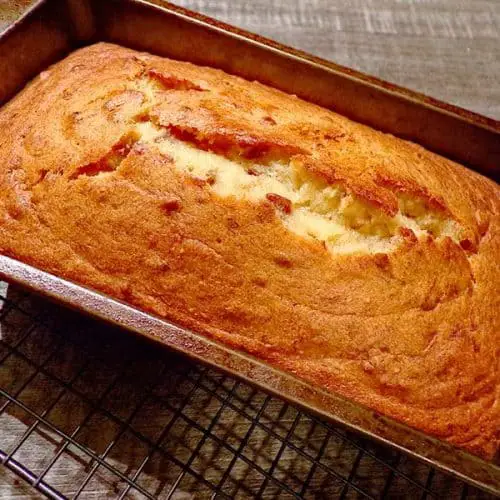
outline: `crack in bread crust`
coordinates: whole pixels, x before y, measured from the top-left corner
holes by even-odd
[[[461,239],[462,228],[446,212],[442,204],[431,198],[431,206],[426,206],[424,198],[406,195],[398,197],[399,208],[392,218],[349,193],[341,185],[329,184],[308,172],[300,158],[304,155],[310,155],[296,146],[236,134],[233,130],[227,133],[206,134],[195,128],[163,123],[150,114],[157,101],[156,86],[150,84],[151,71],[147,79],[140,79],[137,86],[142,89],[149,88],[146,103],[135,119],[139,125],[133,130],[145,143],[155,145],[163,152],[176,158],[175,164],[179,168],[186,170],[194,176],[208,181],[220,195],[246,197],[255,201],[279,197],[281,207],[286,206],[284,222],[290,230],[304,237],[318,239],[328,249],[335,253],[367,252],[374,253],[390,251],[401,243],[400,230],[405,229],[409,237],[429,235],[435,238],[451,237],[458,244]],[[174,88],[180,90],[201,90],[196,84],[183,79],[181,84]],[[169,81],[175,80],[172,76],[168,76]]]
[[[0,111],[0,127],[9,132],[0,145],[0,252],[95,288],[258,357],[307,380],[480,455],[491,458],[499,447],[500,409],[500,290],[500,193],[497,184],[424,149],[352,122],[341,116],[269,88],[211,69],[143,54],[108,44],[100,44],[77,51],[37,79]]]

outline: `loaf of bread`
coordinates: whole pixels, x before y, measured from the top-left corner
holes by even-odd
[[[416,145],[379,132],[277,90],[214,70],[102,43],[79,50],[43,73],[0,111],[0,253],[93,288],[189,328],[432,435],[487,458],[493,457],[500,445],[500,188],[492,181]]]

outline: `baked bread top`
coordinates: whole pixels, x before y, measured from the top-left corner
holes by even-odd
[[[484,457],[492,458],[500,445],[500,291],[500,189],[496,183],[416,145],[379,132],[277,90],[214,70],[101,43],[79,50],[43,73],[0,111],[0,245],[0,252],[102,291],[254,355],[310,381]]]

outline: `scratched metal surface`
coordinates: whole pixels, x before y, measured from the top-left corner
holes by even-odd
[[[500,0],[252,0],[177,0],[178,4],[259,33],[282,42],[500,120]],[[248,460],[300,491],[307,478],[304,496],[311,498],[359,498],[356,486],[379,498],[389,483],[388,496],[394,498],[460,498],[464,485],[419,464],[374,447],[368,454],[337,436],[327,438],[327,429],[276,399],[269,399],[254,428],[252,419],[266,401],[266,396],[241,385],[234,390],[234,382],[211,372],[203,379],[219,396],[198,387],[181,411],[185,418],[177,418],[163,446],[180,460],[192,460],[191,466],[212,482],[224,477],[225,491],[231,496],[248,497],[252,491],[266,498],[278,498],[279,489],[273,479],[265,482]],[[52,357],[46,376],[37,375],[20,396],[22,401],[42,412],[62,386],[50,374],[67,379],[74,375],[77,392],[65,394],[47,417],[69,433],[86,417],[90,405],[98,399],[100,408],[119,419],[111,419],[99,409],[77,436],[77,441],[101,453],[135,408],[143,393],[149,391],[130,427],[147,441],[128,431],[117,440],[107,459],[112,466],[133,476],[147,453],[147,443],[155,440],[201,372],[177,356],[156,353],[143,343],[90,322],[81,323],[77,317],[29,296],[21,299],[17,290],[10,290],[10,298],[32,313],[42,312],[50,328],[36,328],[19,351],[30,360],[40,361],[51,354],[60,330],[77,344],[63,342],[63,350]],[[182,469],[157,451],[138,477],[139,483],[158,497],[184,498],[208,498],[213,492],[188,473],[181,476]],[[88,457],[70,445],[48,473],[47,480],[71,496],[94,467]],[[60,438],[41,426],[14,455],[39,473],[62,446]],[[12,403],[0,416],[0,445],[13,446],[34,421]],[[127,486],[104,468],[99,466],[82,493],[81,498],[114,498]],[[0,385],[14,391],[33,373],[34,367],[17,355],[0,365]],[[20,313],[11,312],[0,320],[4,345],[0,344],[0,358],[8,353],[11,345],[30,328],[30,321]],[[28,499],[41,496],[10,472],[0,468],[0,498]],[[116,374],[125,369],[124,378],[103,399],[99,399]],[[225,443],[210,438],[192,455],[216,414],[217,419],[209,431]],[[169,371],[157,378],[159,366],[164,363],[186,374],[187,380]],[[238,450],[246,433],[249,437],[240,451],[246,461],[228,452],[228,444]],[[329,467],[352,481],[353,487],[325,472]],[[487,498],[480,493],[469,488],[467,498]],[[386,462],[413,480],[414,484],[382,463]],[[284,439],[306,451],[306,455],[287,445],[283,448]],[[127,498],[145,498],[140,493],[129,491]],[[320,457],[319,467],[306,456]],[[90,359],[90,365],[84,370],[81,366]],[[171,488],[180,477],[175,493]],[[0,293],[5,294],[5,287],[0,284]]]

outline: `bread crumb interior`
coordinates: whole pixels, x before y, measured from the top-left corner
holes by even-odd
[[[306,171],[299,161],[275,161],[264,164],[243,159],[238,161],[199,148],[172,136],[166,128],[158,126],[150,120],[136,124],[141,143],[152,145],[173,159],[175,167],[190,176],[207,181],[214,193],[222,197],[231,197],[257,202],[269,201],[269,195],[276,195],[290,202],[291,210],[281,210],[279,206],[275,208],[284,225],[291,231],[305,238],[319,240],[331,252],[337,254],[366,253],[386,253],[394,250],[402,241],[401,228],[411,229],[417,238],[430,234],[437,239],[449,236],[454,242],[459,243],[461,230],[459,224],[426,207],[422,201],[406,196],[399,196],[399,211],[393,218],[347,192],[339,185],[330,185]]]

